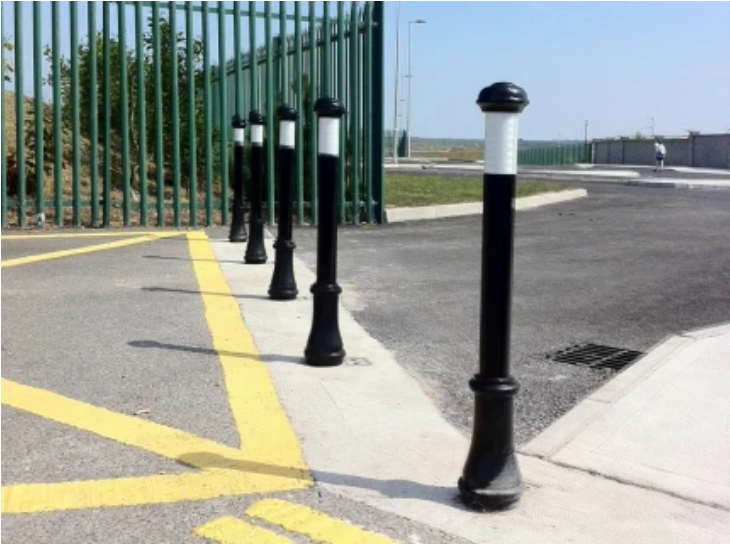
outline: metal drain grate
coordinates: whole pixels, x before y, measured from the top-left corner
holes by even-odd
[[[607,369],[617,371],[621,370],[639,358],[644,353],[637,351],[589,343],[587,344],[577,344],[561,350],[548,354],[547,358],[557,362],[592,368],[603,369]]]

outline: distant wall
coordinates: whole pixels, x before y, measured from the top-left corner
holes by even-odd
[[[730,133],[726,134],[694,134],[686,137],[668,138],[662,139],[667,151],[665,166],[682,166],[730,169]],[[653,165],[655,157],[654,152],[654,141],[646,139],[614,138],[615,139],[593,140],[593,163],[601,164]]]

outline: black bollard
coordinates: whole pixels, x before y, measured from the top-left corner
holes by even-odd
[[[485,114],[485,167],[483,179],[484,206],[482,223],[482,272],[479,371],[469,383],[475,395],[475,409],[471,447],[458,485],[464,505],[481,510],[492,510],[506,508],[518,501],[523,491],[523,484],[515,453],[513,431],[514,397],[519,389],[519,384],[510,374],[510,319],[513,254],[514,204],[517,168],[518,122],[519,115],[529,102],[523,89],[510,83],[496,83],[480,92],[477,103]]]
[[[345,354],[339,328],[338,317],[339,296],[342,290],[336,282],[337,248],[337,177],[340,159],[339,148],[341,118],[346,111],[343,105],[336,99],[325,97],[317,100],[314,106],[314,110],[318,117],[318,141],[319,145],[318,166],[318,192],[319,222],[317,234],[317,256],[316,283],[310,288],[313,295],[313,322],[304,355],[307,364],[314,366],[336,366],[343,362]]]
[[[280,123],[279,138],[279,201],[277,238],[274,244],[275,252],[275,265],[271,284],[268,293],[270,298],[277,300],[290,300],[296,298],[298,293],[293,267],[293,252],[296,246],[292,239],[292,230],[293,198],[292,191],[295,157],[295,124],[297,120],[297,111],[287,105],[281,105],[276,113]]]
[[[251,203],[249,215],[249,239],[244,258],[245,264],[264,264],[267,260],[267,256],[264,241],[263,198],[263,147],[264,117],[257,111],[251,111],[249,117],[251,144]]]
[[[247,239],[244,216],[244,187],[243,178],[244,144],[244,130],[247,124],[238,115],[234,115],[232,119],[234,150],[234,199],[232,211],[232,217],[229,238],[229,242],[245,242]]]

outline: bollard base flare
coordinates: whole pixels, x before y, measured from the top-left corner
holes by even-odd
[[[229,235],[229,241],[233,243],[242,243],[247,241],[248,237],[245,229],[242,224],[235,226],[235,223],[233,223]]]
[[[338,284],[319,284],[315,283],[310,290],[313,295],[313,320],[312,327],[304,354],[306,363],[311,366],[324,367],[338,366],[343,363],[346,354],[339,329],[338,314],[339,295],[342,291]]]
[[[475,405],[474,426],[470,450],[458,486],[463,503],[468,507],[482,511],[505,509],[516,503],[522,495],[524,488],[515,452],[513,437],[513,425],[514,397],[519,389],[519,383],[512,377],[489,377],[477,374],[470,382],[470,387],[475,395]]]
[[[503,510],[514,506],[520,499],[524,491],[524,487],[515,454],[511,453],[503,456],[484,456],[479,461],[483,466],[491,468],[494,473],[488,479],[488,484],[472,481],[463,476],[457,481],[462,503],[469,508],[481,511]]]
[[[263,221],[254,217],[250,218],[250,234],[247,248],[244,257],[244,262],[247,264],[265,264],[267,261],[267,255],[264,240],[263,229],[264,231]]]
[[[275,252],[275,265],[272,282],[268,292],[270,298],[274,300],[291,300],[296,298],[298,294],[298,289],[294,275],[293,264],[293,252],[297,245],[290,240],[277,239],[274,244]]]

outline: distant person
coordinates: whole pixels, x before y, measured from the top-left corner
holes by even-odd
[[[659,171],[663,171],[664,166],[664,162],[666,155],[666,148],[661,139],[656,141],[654,146],[655,150],[655,172]]]

